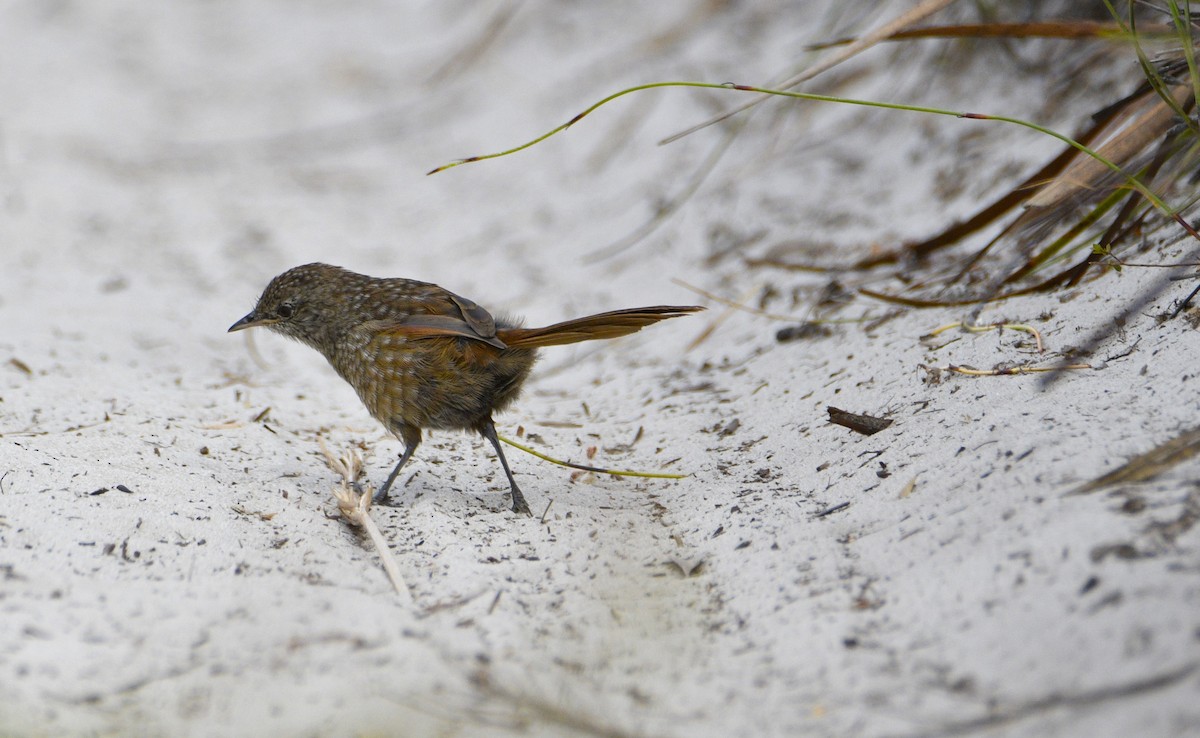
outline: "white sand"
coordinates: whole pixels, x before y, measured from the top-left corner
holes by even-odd
[[[1075,373],[1045,392],[1036,376],[926,379],[920,364],[1050,363],[1114,316],[1161,273],[1132,269],[1081,290],[989,306],[982,319],[1033,323],[1050,351],[1039,357],[1023,333],[944,334],[930,347],[918,337],[962,312],[915,311],[872,330],[843,325],[828,339],[777,344],[778,322],[725,310],[670,281],[675,278],[754,303],[768,284],[783,295],[767,308],[795,314],[790,290],[822,278],[744,266],[741,256],[800,241],[825,260],[926,235],[1004,191],[1056,148],[1044,138],[1006,126],[830,106],[763,108],[689,203],[636,248],[593,264],[583,258],[637,228],[685,184],[722,135],[713,129],[664,148],[654,142],[729,104],[737,93],[662,91],[623,100],[530,152],[425,178],[434,165],[520,143],[625,85],[672,78],[757,82],[794,68],[802,45],[877,21],[772,3],[740,4],[688,25],[699,3],[523,3],[492,42],[478,45],[501,3],[6,3],[0,20],[0,735],[899,735],[1182,735],[1200,728],[1200,575],[1196,463],[1185,463],[1154,483],[1072,498],[1063,493],[1197,424],[1195,332],[1186,319],[1156,320],[1194,285],[1181,282],[1134,316]],[[509,457],[539,521],[509,514],[502,472],[481,439],[434,433],[403,477],[399,508],[375,511],[419,608],[402,607],[365,542],[331,514],[334,475],[320,458],[318,436],[337,449],[365,445],[376,484],[400,451],[316,353],[265,333],[254,336],[261,366],[241,336],[224,334],[276,272],[315,259],[374,274],[424,278],[535,324],[636,304],[707,302],[713,310],[617,342],[552,349],[502,433],[525,429],[544,452],[607,466],[689,473],[681,482],[578,476],[513,450]],[[889,75],[895,49],[869,52],[862,82],[822,90],[1023,115],[1072,131],[1087,113],[1133,87],[1135,63],[1066,91],[1044,84],[998,46],[966,69],[937,67],[929,53]],[[895,418],[890,429],[869,438],[826,423],[826,405]],[[1138,258],[1186,259],[1186,244]],[[709,256],[743,239],[746,250],[708,262]],[[714,322],[716,332],[691,352],[684,347]],[[1141,513],[1121,512],[1129,496],[1146,502]]]

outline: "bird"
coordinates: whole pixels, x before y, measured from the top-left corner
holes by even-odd
[[[537,328],[523,328],[520,321],[505,316],[495,317],[476,303],[432,283],[403,278],[377,278],[319,262],[287,269],[269,282],[251,311],[228,328],[229,333],[260,326],[305,344],[322,354],[341,378],[352,386],[371,415],[404,444],[398,461],[373,498],[374,504],[388,504],[391,487],[422,441],[424,430],[454,430],[478,433],[492,445],[509,483],[514,514],[531,515],[530,508],[511,472],[492,418],[516,401],[541,348],[623,336],[660,321],[704,310],[699,306],[653,306],[611,311]]]

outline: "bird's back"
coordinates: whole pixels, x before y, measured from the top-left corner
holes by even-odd
[[[495,341],[496,324],[491,315],[474,303],[432,284],[399,278],[375,279],[359,291],[352,309],[362,319],[338,337],[328,359],[341,376],[353,386],[374,417],[390,428],[400,423],[422,428],[471,430],[515,400],[534,363],[534,350],[501,348],[487,340]],[[412,316],[436,316],[457,327],[461,335],[422,336],[412,327],[424,325]]]

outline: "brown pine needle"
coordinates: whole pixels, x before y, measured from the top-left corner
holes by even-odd
[[[499,436],[500,440],[509,445],[545,461],[558,465],[583,471],[599,473],[615,476],[626,476],[648,478],[681,479],[689,475],[683,474],[662,473],[607,469],[570,462],[553,457],[516,442],[504,436]]]

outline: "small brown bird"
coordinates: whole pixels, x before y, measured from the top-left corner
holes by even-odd
[[[259,325],[300,341],[322,353],[341,377],[351,384],[372,415],[404,443],[403,454],[374,499],[376,503],[387,503],[389,489],[422,440],[422,429],[476,431],[495,448],[511,488],[514,512],[529,515],[531,511],[509,469],[491,415],[508,407],[517,397],[535,361],[537,348],[624,336],[659,321],[704,309],[696,306],[659,306],[612,311],[539,328],[522,328],[515,320],[497,319],[475,303],[430,283],[400,278],[374,278],[320,262],[292,268],[271,280],[252,311],[229,328],[229,333]]]

